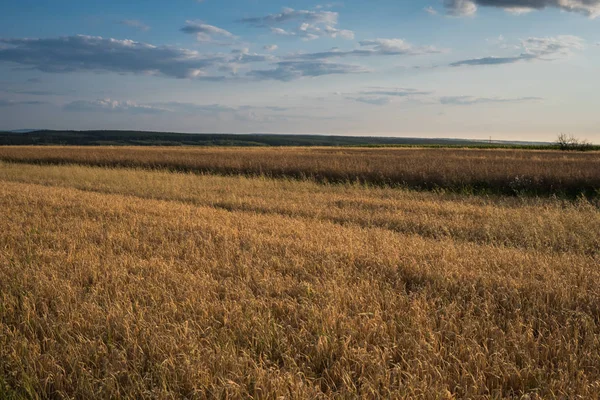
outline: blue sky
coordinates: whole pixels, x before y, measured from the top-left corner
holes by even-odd
[[[333,2],[248,0],[194,0],[127,2],[109,0],[101,2],[23,0],[2,6],[0,17],[0,129],[44,128],[57,129],[130,129],[191,132],[255,132],[482,138],[533,140],[552,140],[562,131],[600,143],[599,81],[600,49],[600,0],[439,0],[425,1],[383,0]]]

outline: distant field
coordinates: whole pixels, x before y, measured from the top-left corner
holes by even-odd
[[[507,146],[536,147],[549,147],[549,143],[505,142],[490,143],[483,141],[460,139],[428,138],[375,137],[324,135],[259,134],[216,134],[204,133],[194,134],[163,132],[129,131],[69,131],[36,130],[23,132],[0,132],[0,145],[77,145],[81,146],[102,145],[121,146],[125,145],[146,146],[244,146],[248,147],[265,146],[481,146],[502,147]]]
[[[403,176],[426,179],[433,175],[462,182],[513,174],[583,180],[596,189],[598,154],[585,154],[410,150],[280,150],[273,151],[132,149],[0,148],[0,158],[16,160],[20,163],[0,162],[0,398],[523,398],[597,398],[600,385],[600,209],[597,199],[548,197],[478,196],[351,183],[335,184],[286,178],[306,175],[325,179],[324,171],[335,171],[335,180],[352,179],[383,169],[382,181]],[[167,171],[162,168],[253,174],[264,172],[280,177],[199,174]],[[43,162],[105,165],[39,165]]]
[[[464,193],[529,194],[547,195],[552,194],[573,197],[583,194],[593,197],[600,195],[600,152],[572,152],[507,149],[468,149],[334,148],[214,148],[132,147],[30,147],[6,147],[0,147],[0,160],[16,162],[51,164],[66,164],[71,163],[110,167],[135,167],[226,174],[262,175],[272,177],[306,178],[323,182],[359,182],[380,185],[397,185],[420,189],[444,189]]]

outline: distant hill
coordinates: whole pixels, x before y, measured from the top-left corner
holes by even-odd
[[[307,135],[273,134],[195,134],[164,132],[127,131],[86,131],[21,130],[8,132],[0,132],[0,145],[104,145],[121,146],[125,145],[148,146],[445,146],[503,147],[510,146],[548,146],[549,143],[515,142],[492,142],[462,139],[377,137]]]
[[[14,133],[27,133],[37,131],[39,131],[39,129],[20,129],[16,130],[11,130],[7,132]]]

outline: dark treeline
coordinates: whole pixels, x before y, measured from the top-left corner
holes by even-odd
[[[483,141],[456,139],[424,138],[374,137],[272,134],[193,134],[162,132],[128,131],[62,131],[41,130],[29,132],[0,132],[0,145],[63,145],[96,146],[102,145],[123,146],[127,145],[142,146],[432,146],[451,147],[455,146],[464,147],[510,147],[549,148],[548,144],[541,143],[537,144],[506,142],[498,142],[490,143]]]

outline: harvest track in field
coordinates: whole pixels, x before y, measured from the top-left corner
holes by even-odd
[[[378,185],[402,186],[419,189],[440,189],[463,193],[519,195],[556,195],[574,198],[580,195],[595,197],[600,194],[600,152],[573,152],[522,150],[432,149],[384,149],[320,148],[205,148],[141,147],[0,147],[0,160],[15,162],[50,164],[78,164],[109,167],[130,167],[211,173],[308,179],[324,182],[357,182]]]

